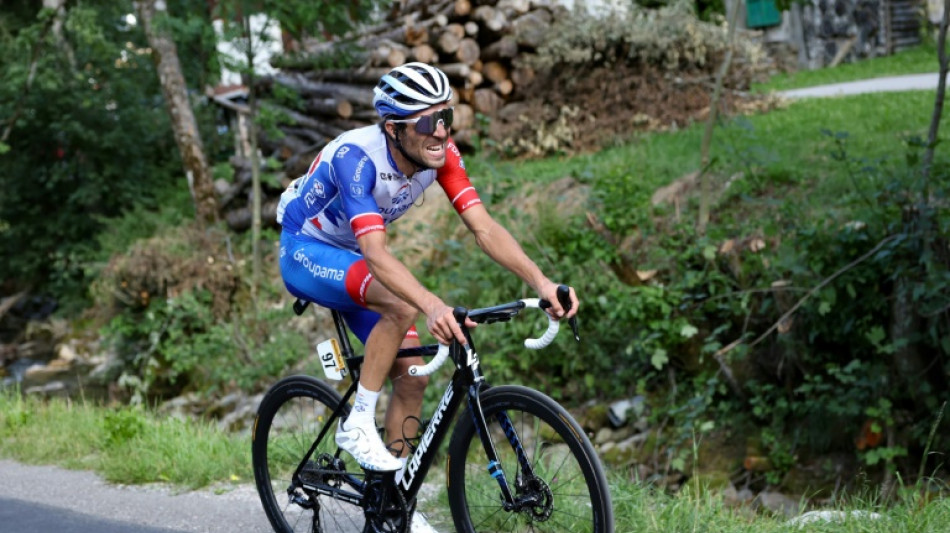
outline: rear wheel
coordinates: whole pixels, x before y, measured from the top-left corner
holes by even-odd
[[[450,443],[448,464],[449,500],[456,530],[464,533],[487,532],[540,532],[613,533],[613,518],[609,491],[603,469],[589,440],[570,414],[550,398],[535,390],[514,386],[490,388],[481,394],[480,401],[501,466],[515,501],[510,507],[504,502],[499,483],[490,471],[482,443],[477,434],[470,408],[460,417]]]
[[[332,387],[309,376],[293,376],[281,380],[268,391],[260,405],[253,432],[252,459],[257,489],[264,509],[275,531],[280,533],[303,532],[362,533],[366,525],[363,510],[360,505],[364,473],[349,455],[340,451],[334,443],[335,422],[316,449],[299,476],[292,475],[342,399]],[[349,413],[349,405],[342,416]]]

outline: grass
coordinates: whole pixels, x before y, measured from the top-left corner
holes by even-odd
[[[245,482],[252,479],[249,438],[221,433],[211,424],[158,416],[142,409],[128,408],[107,408],[80,401],[56,400],[44,401],[31,397],[22,399],[10,391],[0,392],[0,455],[30,464],[54,464],[70,469],[83,469],[96,471],[109,481],[124,483],[166,482],[191,488],[203,487],[218,482]]]
[[[147,410],[123,408],[116,409],[60,399],[44,401],[33,398],[22,399],[10,391],[0,394],[0,456],[31,464],[54,464],[65,468],[94,470],[110,481],[124,483],[166,482],[189,488],[252,482],[248,438],[226,434],[207,424],[164,417]],[[700,531],[766,533],[802,530],[790,524],[788,517],[744,505],[738,507],[727,505],[721,495],[710,491],[696,491],[689,485],[673,497],[633,480],[622,469],[609,474],[615,514],[616,531],[648,533]],[[950,520],[950,499],[927,500],[913,487],[908,487],[896,503],[884,506],[870,497],[836,502],[828,507],[841,511],[874,511],[882,516],[878,519],[852,519],[837,523],[810,525],[806,530],[815,532],[914,533],[943,531]],[[445,501],[440,493],[435,501]]]
[[[934,42],[928,42],[892,55],[843,64],[835,67],[812,70],[803,70],[774,76],[764,83],[753,84],[753,91],[764,92],[785,90],[888,76],[894,76],[938,72],[936,46]]]
[[[927,90],[901,93],[859,95],[845,98],[800,100],[769,112],[727,119],[714,131],[712,156],[716,162],[710,170],[720,185],[739,170],[744,174],[732,190],[743,196],[742,209],[754,209],[757,203],[790,196],[811,205],[818,213],[832,206],[826,204],[828,198],[842,198],[845,191],[853,192],[856,186],[848,174],[848,167],[832,159],[836,135],[846,137],[848,155],[856,161],[875,162],[902,160],[907,154],[907,139],[927,137],[935,96]],[[624,177],[634,184],[636,197],[625,198],[630,205],[646,205],[654,191],[700,168],[699,150],[704,124],[694,124],[681,130],[639,135],[622,144],[604,149],[596,153],[534,161],[503,162],[473,158],[468,163],[476,185],[481,190],[504,179],[525,183],[547,182],[567,175],[595,186],[606,176]],[[945,106],[944,118],[950,115]]]

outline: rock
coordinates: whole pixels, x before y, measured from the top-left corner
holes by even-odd
[[[868,520],[876,520],[883,517],[878,513],[860,510],[855,510],[850,512],[834,510],[819,510],[807,512],[788,521],[787,525],[798,525],[800,529],[807,524],[826,522],[838,522]]]
[[[76,360],[78,356],[76,351],[74,347],[69,343],[62,343],[56,348],[57,359],[70,362]]]
[[[594,442],[595,445],[601,445],[613,440],[613,432],[608,428],[605,427],[598,430],[595,435]]]
[[[61,360],[54,360],[46,365],[33,365],[26,370],[23,377],[23,384],[24,388],[44,385],[51,381],[59,379],[71,374],[69,363]]]
[[[30,395],[55,396],[64,396],[68,395],[68,388],[64,382],[60,381],[53,381],[42,385],[29,387],[24,389],[25,394]]]
[[[762,507],[775,513],[790,517],[798,514],[800,509],[799,502],[783,494],[775,492],[763,491],[754,499],[753,506]]]

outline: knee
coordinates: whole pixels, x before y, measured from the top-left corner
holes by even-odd
[[[429,376],[411,376],[405,375],[393,382],[394,394],[404,397],[417,397],[421,398],[429,382]]]
[[[407,303],[401,301],[388,306],[382,314],[383,317],[388,319],[407,330],[415,324],[419,314],[417,310]]]

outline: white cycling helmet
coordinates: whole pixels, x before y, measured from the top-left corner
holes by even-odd
[[[450,101],[453,95],[447,75],[438,68],[419,62],[411,62],[393,69],[381,78],[374,90],[373,104],[380,117],[406,117],[431,106]]]

